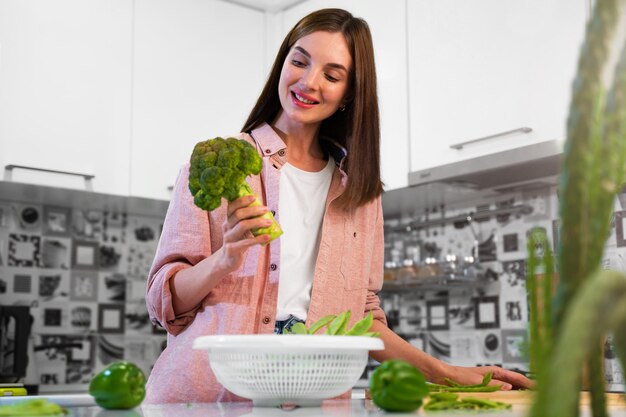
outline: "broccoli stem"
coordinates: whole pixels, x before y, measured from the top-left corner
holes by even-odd
[[[271,242],[283,234],[283,232],[280,226],[275,219],[271,211],[268,212],[259,217],[271,220],[272,224],[267,227],[252,229],[251,231],[254,236],[258,236],[266,234],[270,236],[270,239],[267,243]],[[258,197],[253,191],[249,184],[244,181],[240,186],[238,192],[238,198],[250,195],[254,195],[255,199],[249,206],[261,206],[262,203]]]

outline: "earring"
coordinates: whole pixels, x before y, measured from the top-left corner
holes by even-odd
[[[343,110],[344,112],[346,108],[345,104],[341,104],[343,105],[339,106],[339,111],[343,112]]]

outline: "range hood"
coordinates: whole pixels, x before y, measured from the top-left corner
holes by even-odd
[[[409,186],[412,187],[435,183],[462,185],[475,189],[495,189],[516,183],[527,182],[557,175],[559,171],[563,144],[556,140],[552,140],[529,145],[457,162],[409,173]]]

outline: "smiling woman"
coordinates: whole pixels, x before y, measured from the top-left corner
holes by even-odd
[[[192,349],[193,340],[206,335],[277,333],[283,324],[308,327],[324,316],[351,311],[349,328],[370,313],[373,320],[371,332],[378,333],[386,349],[372,354],[376,360],[403,359],[420,368],[431,381],[441,382],[447,377],[463,384],[478,384],[488,372],[493,372],[495,385],[528,387],[531,383],[523,376],[494,367],[466,368],[451,366],[410,345],[389,329],[377,295],[382,286],[384,242],[380,170],[380,136],[376,73],[371,35],[367,23],[342,9],[323,9],[305,16],[290,31],[280,47],[264,89],[237,138],[252,144],[264,161],[260,174],[248,177],[247,182],[262,204],[253,204],[255,196],[247,195],[221,204],[209,212],[195,206],[190,188],[215,186],[213,167],[222,158],[215,152],[206,155],[206,167],[189,175],[189,164],[184,166],[178,179],[148,281],[147,302],[151,320],[169,332],[167,346],[153,368],[147,386],[147,403],[237,401],[243,399],[221,386],[203,354]],[[254,235],[251,231],[269,226],[264,216],[272,212],[285,233],[271,243],[269,234]]]

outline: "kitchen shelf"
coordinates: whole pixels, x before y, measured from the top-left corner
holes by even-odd
[[[489,281],[483,276],[475,272],[465,274],[453,274],[425,277],[411,277],[395,280],[388,280],[383,283],[382,291],[387,292],[425,291],[430,290],[435,290],[439,291],[444,290],[461,289],[472,288],[484,285]]]

